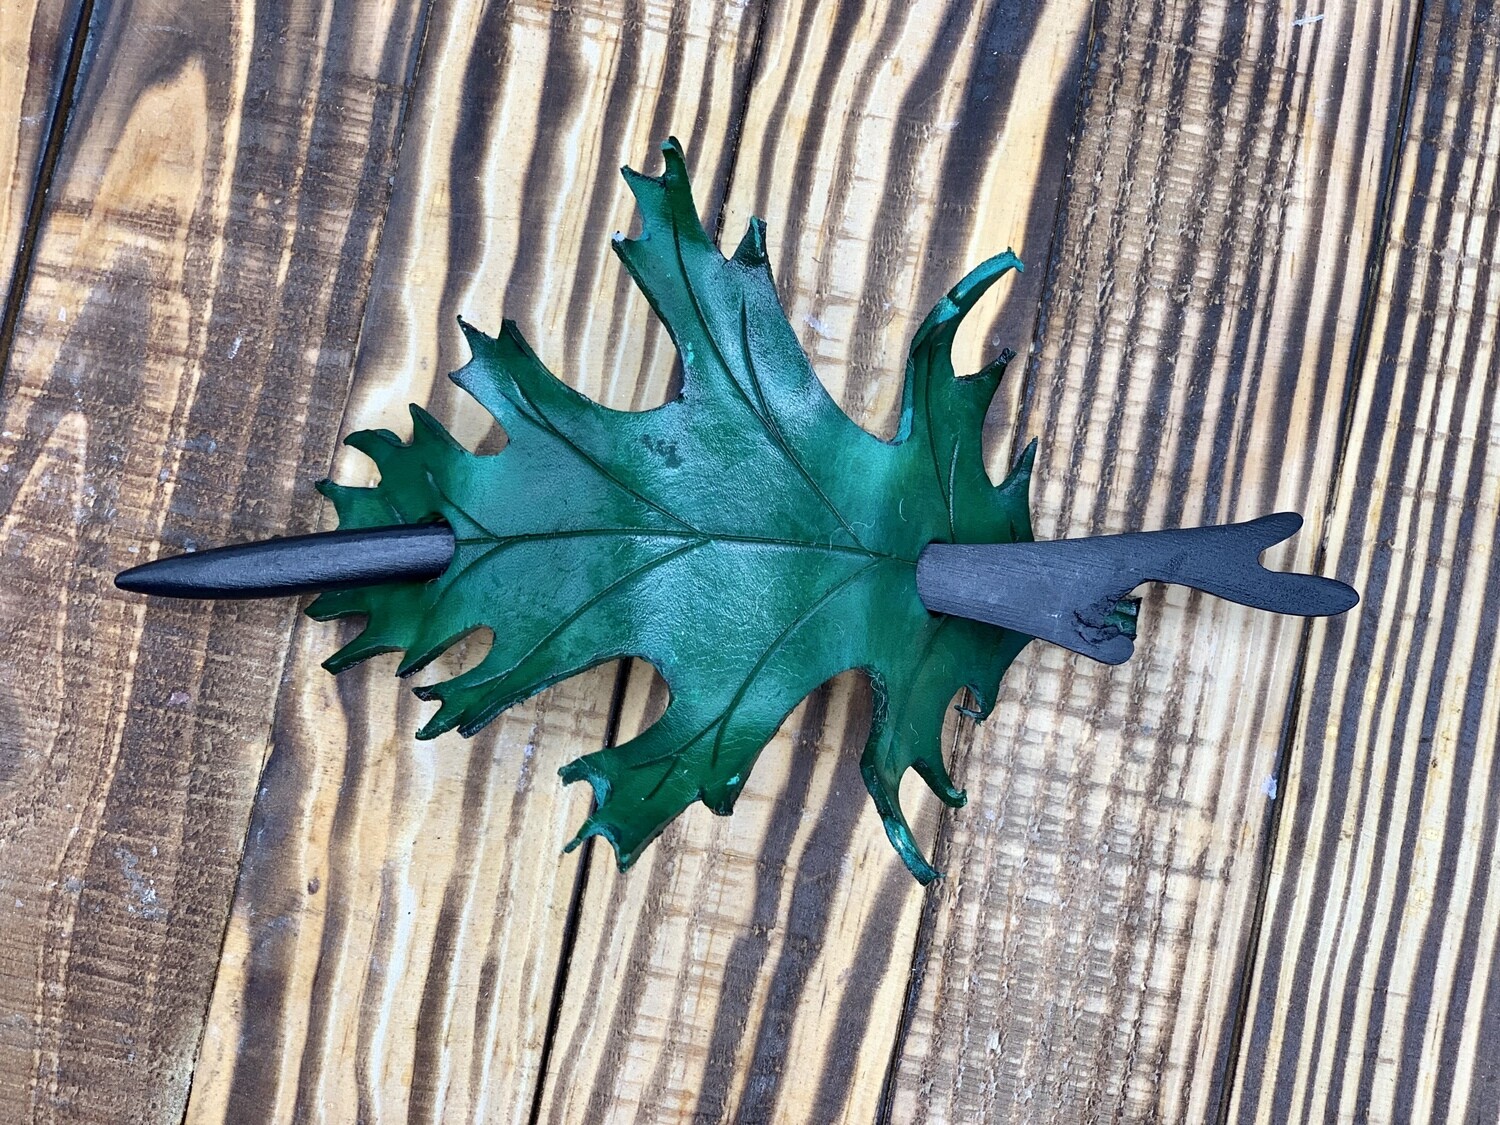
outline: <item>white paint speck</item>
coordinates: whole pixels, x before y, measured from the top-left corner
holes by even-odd
[[[243,340],[243,336],[236,336],[227,352],[228,359],[234,359],[241,347]]]
[[[828,325],[815,316],[809,314],[804,317],[807,324],[821,337],[825,339],[829,338],[833,334]]]
[[[1278,784],[1276,776],[1268,776],[1263,781],[1261,785],[1261,791],[1269,800],[1276,800],[1278,793]]]
[[[133,900],[126,903],[127,913],[134,914],[138,912],[144,918],[152,920],[165,918],[165,910],[159,905],[157,892],[150,878],[140,871],[138,857],[126,847],[116,847],[114,854],[121,864],[121,871],[129,887],[129,897]]]
[[[1316,24],[1324,19],[1326,13],[1320,13],[1315,15],[1298,18],[1293,20],[1292,27],[1297,28]]]

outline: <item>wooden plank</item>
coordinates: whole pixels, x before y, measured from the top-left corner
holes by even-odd
[[[623,876],[605,846],[593,849],[541,1113],[545,1121],[752,1120],[869,1121],[875,1116],[902,1006],[922,892],[888,845],[858,773],[871,700],[862,680],[846,675],[795,712],[760,759],[731,819],[694,806]],[[1035,4],[895,3],[776,6],[770,13],[730,191],[723,240],[734,243],[753,212],[767,218],[777,287],[821,377],[857,419],[885,432],[893,430],[909,335],[931,306],[971,265],[1011,243],[1037,263],[1045,262],[1088,23],[1088,3],[1058,0]],[[1023,348],[1035,314],[1037,290],[1031,275],[989,301],[962,347],[971,370],[994,354],[996,325],[1021,326],[1006,341]],[[620,737],[639,731],[664,704],[664,693],[648,669],[632,669]],[[929,844],[935,831],[934,810],[911,790],[907,799]],[[996,441],[994,467],[1008,464],[1009,447]]]
[[[395,658],[379,659],[334,680],[317,665],[340,644],[338,627],[305,621],[297,629],[270,762],[253,823],[189,1114],[192,1121],[296,1119],[321,1111],[338,1116],[526,1120],[532,1109],[580,856],[560,853],[589,810],[586,788],[562,786],[556,769],[605,742],[617,669],[597,669],[510,711],[475,739],[413,740],[427,707],[391,676]],[[468,359],[454,314],[496,332],[502,315],[516,319],[548,365],[586,393],[625,408],[665,397],[672,348],[608,247],[611,234],[633,224],[633,204],[618,167],[656,165],[656,145],[674,130],[688,147],[704,207],[720,209],[762,10],[728,0],[639,5],[456,2],[436,5],[359,357],[346,430],[383,426],[409,433],[408,401],[424,403],[470,445],[495,446],[488,415],[442,377]],[[452,653],[422,677],[446,678],[477,657],[483,645]],[[369,483],[371,463],[351,454],[338,462],[340,480]]]
[[[313,479],[327,463],[343,401],[420,32],[421,3],[364,5],[358,22],[336,17],[331,5],[157,4],[146,21],[134,4],[95,8],[88,67],[50,192],[0,404],[0,838],[0,1112],[10,1120],[180,1121],[285,653],[292,605],[149,604],[111,589],[112,573],[150,553],[307,526]]]
[[[1291,508],[1309,516],[1306,530],[1267,561],[1311,570],[1335,469],[1368,268],[1372,264],[1415,19],[1412,3],[1330,5],[1311,15],[1299,4],[1216,0],[1194,4],[1100,3],[1080,125],[1048,287],[1024,428],[1043,435],[1033,499],[1039,537],[1228,521]],[[994,718],[956,751],[955,774],[969,788],[970,808],[945,818],[939,861],[953,876],[932,900],[913,981],[914,1003],[888,1113],[893,1121],[1213,1119],[1220,1107],[1247,962],[1283,731],[1293,692],[1303,623],[1160,587],[1146,597],[1134,660],[1117,670],[1034,645],[1010,674]]]
[[[1482,5],[1426,5],[1418,49],[1408,130],[1340,484],[1329,524],[1330,564],[1365,591],[1359,615],[1313,630],[1308,659],[1232,1116],[1238,1121],[1500,1122],[1500,761],[1500,668],[1494,624],[1500,605],[1500,359],[1497,287],[1500,283],[1500,26]]]
[[[18,281],[13,274],[42,173],[43,156],[63,95],[63,87],[82,5],[81,0],[7,0],[0,8],[0,281],[11,287]]]

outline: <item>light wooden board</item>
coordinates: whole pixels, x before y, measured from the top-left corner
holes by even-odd
[[[393,678],[395,657],[378,659],[334,681],[318,664],[341,643],[342,628],[303,620],[297,628],[270,761],[256,809],[189,1115],[193,1121],[355,1118],[526,1121],[535,1097],[580,856],[560,853],[589,811],[587,788],[563,786],[558,767],[604,743],[618,672],[601,667],[512,710],[471,742],[454,734],[423,744],[412,735],[430,709]],[[758,6],[710,0],[671,5],[496,6],[465,0],[436,5],[359,355],[346,431],[380,425],[409,434],[408,402],[424,403],[471,446],[496,442],[487,414],[443,377],[468,359],[454,315],[495,333],[503,315],[517,320],[545,362],[580,390],[622,408],[665,397],[672,349],[608,246],[611,234],[632,224],[633,202],[618,167],[657,167],[657,144],[674,130],[688,147],[701,201],[714,214],[721,202],[761,14]],[[337,463],[340,480],[368,484],[374,467],[352,450]],[[422,679],[449,678],[476,649],[435,664]]]
[[[1500,298],[1500,105],[1500,23],[1473,5],[1429,5],[1425,11],[1391,223],[1329,535],[1330,565],[1364,591],[1360,612],[1313,632],[1287,783],[1233,1118],[1261,1122],[1500,1122],[1500,669],[1494,626],[1500,611]]]
[[[862,680],[843,676],[794,713],[762,756],[730,819],[694,806],[623,876],[602,845],[591,858],[541,1114],[543,1121],[870,1121],[876,1114],[902,1008],[923,891],[894,856],[858,773],[871,700]],[[1089,4],[895,3],[773,6],[731,183],[723,242],[736,242],[752,212],[765,218],[778,290],[818,373],[854,417],[884,433],[893,430],[909,335],[934,302],[973,264],[1011,244],[1038,264],[1045,263],[1088,23]],[[1023,287],[1002,286],[965,336],[962,355],[971,370],[998,351],[997,324],[1023,350],[1035,315],[1037,284],[1029,275]],[[641,728],[665,701],[654,675],[635,665],[622,717],[621,738]],[[936,821],[914,778],[906,796],[930,845]],[[1009,460],[1008,424],[994,445],[996,470]]]
[[[131,4],[96,9],[89,57],[50,191],[0,400],[0,1067],[0,1119],[31,1121],[180,1121],[284,658],[290,605],[155,605],[113,591],[112,573],[157,551],[306,526],[313,471],[326,463],[343,401],[420,27],[419,4],[364,5],[358,23],[336,19],[329,5],[158,4],[148,23]]]
[[[60,106],[82,0],[0,0],[0,284],[12,285],[17,254],[20,250],[41,179],[47,140]]]
[[[932,1121],[1023,1120],[1500,1120],[1500,814],[1496,535],[1500,504],[1497,320],[1500,27],[1480,4],[1157,2],[578,3],[389,2],[348,21],[330,7],[99,8],[0,403],[0,1120],[356,1119]],[[1043,536],[1304,510],[1311,524],[1272,564],[1329,567],[1366,590],[1358,616],[1313,629],[1173,592],[1147,600],[1137,658],[1119,670],[1040,648],[1023,655],[986,727],[947,732],[968,809],[940,814],[915,781],[904,795],[949,881],[923,893],[891,853],[857,773],[870,697],[852,675],[811,696],[767,751],[731,820],[694,808],[623,877],[603,844],[558,856],[588,806],[556,766],[650,721],[665,701],[649,667],[599,669],[514,710],[474,741],[411,739],[425,712],[380,662],[334,681],[317,667],[345,630],[292,619],[290,605],[149,607],[108,588],[112,572],[154,550],[304,528],[329,515],[307,486],[327,471],[354,367],[343,430],[407,426],[405,402],[425,402],[470,445],[499,446],[483,414],[440,377],[465,357],[451,317],[517,318],[555,371],[612,406],[648,406],[669,392],[672,350],[606,246],[633,219],[617,164],[658,169],[655,142],[672,131],[688,144],[701,211],[732,245],[752,212],[767,217],[777,282],[819,373],[856,418],[889,433],[909,331],[945,287],[985,254],[1015,244],[1030,271],[989,298],[959,347],[971,368],[1006,344],[1023,352],[990,420],[989,463],[998,476],[1029,431],[1044,438],[1034,505]],[[0,2],[3,268],[16,256],[76,8]],[[341,480],[367,482],[370,466],[348,453],[332,461]],[[483,648],[477,640],[423,678],[448,676]]]
[[[1291,508],[1310,517],[1298,539],[1266,556],[1270,565],[1312,567],[1340,449],[1341,423],[1414,29],[1414,4],[1327,4],[1314,19],[1299,4],[1215,2],[1099,5],[1080,127],[1048,285],[1024,428],[1043,435],[1033,502],[1040,537],[1218,522]],[[996,714],[958,754],[954,774],[969,787],[970,808],[945,818],[938,862],[951,872],[924,926],[910,1025],[900,1051],[889,1117],[897,1122],[1213,1120],[1220,1108],[1248,962],[1271,800],[1305,625],[1172,588],[1147,595],[1134,659],[1114,669],[1038,645],[1024,654],[1006,682]]]

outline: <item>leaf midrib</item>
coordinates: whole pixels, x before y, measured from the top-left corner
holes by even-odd
[[[521,542],[616,536],[624,538],[659,539],[708,543],[731,543],[753,546],[775,547],[826,553],[855,555],[877,561],[892,561],[915,567],[916,561],[897,554],[862,547],[814,542],[773,536],[756,536],[695,530],[685,531],[632,527],[607,527],[501,535],[494,533],[455,539],[455,546],[476,546],[490,544],[493,550]],[[470,564],[477,565],[486,555]]]

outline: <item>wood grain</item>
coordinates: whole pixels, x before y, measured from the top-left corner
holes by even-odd
[[[1289,3],[1102,3],[1098,5],[1080,123],[1045,297],[1023,428],[1043,435],[1033,499],[1039,537],[1232,521],[1290,508],[1310,517],[1292,546],[1268,553],[1269,564],[1313,570],[1338,454],[1369,267],[1374,261],[1414,25],[1413,4],[1330,5],[1313,19]],[[1251,939],[1279,751],[1294,689],[1303,624],[1174,589],[1154,589],[1144,602],[1135,658],[1117,670],[1034,645],[1008,677],[995,717],[957,751],[956,776],[969,787],[970,807],[945,818],[938,858],[951,874],[924,920],[908,1030],[900,1051],[889,1114],[893,1121],[1053,1120],[1212,1120],[1221,1107]]]
[[[591,858],[541,1111],[543,1121],[868,1121],[875,1117],[902,1007],[922,893],[888,845],[857,771],[871,704],[866,686],[843,676],[795,711],[762,756],[730,819],[694,806],[623,876],[602,846]],[[1088,23],[1087,3],[785,4],[770,10],[729,193],[723,241],[735,242],[752,213],[765,217],[778,290],[820,376],[854,417],[886,433],[893,430],[909,336],[931,306],[972,264],[1012,244],[1033,261],[1045,262]],[[996,326],[1020,326],[1005,342],[1024,347],[1036,310],[1030,275],[988,302],[965,337],[962,358],[974,369],[997,352]],[[623,738],[648,723],[664,703],[663,690],[647,668],[632,668],[620,732]],[[936,823],[915,782],[905,796],[930,844]],[[995,467],[1007,464],[1009,446],[995,442]]]
[[[148,20],[134,3],[95,7],[88,63],[46,205],[0,404],[0,904],[0,1118],[33,1121],[180,1121],[284,656],[290,606],[155,605],[113,591],[110,576],[145,553],[295,528],[310,510],[307,480],[327,459],[341,408],[421,26],[420,4],[365,5],[356,24],[319,5],[154,5]]]
[[[1497,347],[1500,270],[1500,106],[1500,27],[1488,5],[1427,5],[1421,25],[1408,127],[1344,463],[1329,525],[1330,565],[1365,591],[1359,614],[1313,630],[1296,725],[1233,1118],[1261,1122],[1500,1122],[1500,761],[1500,673],[1493,625],[1500,610],[1500,351]]]
[[[60,107],[83,0],[5,0],[0,5],[0,282],[9,287],[15,283],[14,271],[43,175],[43,156]]]
[[[191,1121],[330,1119],[527,1120],[535,1098],[580,858],[560,852],[589,811],[587,789],[562,785],[557,768],[606,741],[617,669],[601,667],[512,710],[470,742],[453,734],[425,744],[412,738],[427,708],[391,677],[395,658],[378,659],[334,680],[317,665],[340,644],[335,626],[300,622],[275,730],[275,747],[256,808],[189,1114]],[[633,224],[633,204],[619,165],[658,168],[657,143],[675,131],[688,148],[700,202],[710,215],[720,210],[761,15],[759,6],[707,0],[675,4],[494,6],[468,0],[436,5],[357,364],[346,430],[383,426],[409,433],[408,401],[424,403],[469,445],[497,446],[486,412],[441,377],[467,360],[455,313],[493,333],[504,316],[516,319],[545,362],[577,388],[616,407],[640,406],[666,395],[672,348],[609,248],[610,234]],[[445,679],[479,656],[483,644],[452,653],[423,676]],[[339,460],[338,478],[353,484],[373,480],[372,465],[352,454]]]
[[[382,1],[376,5],[99,3],[33,253],[21,252],[83,0],[0,0],[0,277],[20,258],[27,273],[0,406],[0,1121],[450,1120],[637,1121],[1500,1121],[1500,671],[1491,624],[1500,606],[1500,324],[1492,279],[1500,254],[1500,25],[1488,0],[1307,5],[1286,0],[860,0]],[[515,317],[554,371],[611,406],[648,407],[672,389],[676,357],[606,244],[635,220],[617,165],[657,170],[656,142],[674,132],[687,144],[701,211],[732,245],[752,212],[767,218],[777,284],[816,369],[855,418],[889,434],[911,328],[969,264],[1013,244],[1029,271],[988,298],[960,342],[960,367],[1021,351],[992,414],[986,449],[997,476],[1032,431],[1043,437],[1034,501],[1041,536],[1151,528],[1303,510],[1309,526],[1269,563],[1338,574],[1366,594],[1356,616],[1312,628],[1177,591],[1147,597],[1135,659],[1116,670],[1033,645],[980,732],[953,721],[945,737],[970,806],[941,814],[914,780],[903,796],[948,882],[923,893],[892,854],[857,773],[871,699],[859,677],[839,677],[793,713],[729,819],[693,808],[625,875],[602,843],[559,857],[589,801],[554,776],[561,763],[652,722],[666,694],[645,664],[598,669],[511,711],[476,739],[412,740],[426,708],[391,680],[389,658],[335,680],[317,668],[343,632],[276,605],[170,606],[119,596],[108,577],[148,553],[331,524],[311,480],[370,481],[369,463],[331,450],[340,429],[407,428],[406,402],[424,402],[468,444],[493,452],[504,439],[442,375],[466,359],[453,314],[488,328]],[[450,676],[483,652],[477,636],[423,676]]]

